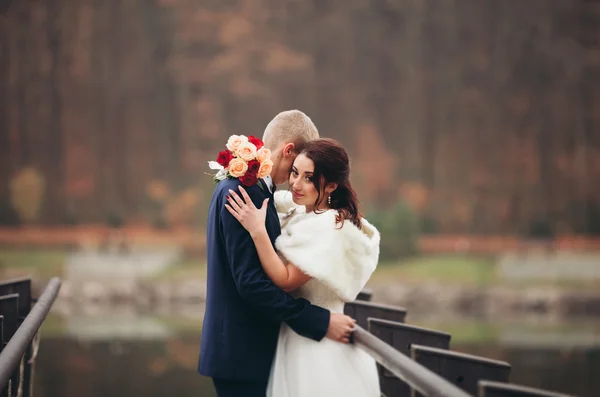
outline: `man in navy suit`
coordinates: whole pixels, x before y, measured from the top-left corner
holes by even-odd
[[[212,378],[219,397],[243,397],[265,396],[268,379],[275,352],[281,322],[285,322],[298,334],[319,341],[325,336],[346,344],[354,324],[354,319],[339,313],[332,313],[303,299],[296,299],[274,285],[262,269],[256,249],[250,235],[224,207],[229,189],[236,191],[240,184],[239,179],[225,179],[217,184],[210,203],[207,228],[207,294],[198,373]],[[287,182],[293,161],[306,142],[318,138],[318,131],[308,116],[296,109],[278,114],[266,127],[263,138],[266,147],[272,151],[273,169],[270,176],[262,180],[264,189],[256,185],[246,189],[256,206],[260,207],[264,199],[269,197],[266,225],[272,244],[280,233],[280,226],[273,199],[274,183],[278,184]]]

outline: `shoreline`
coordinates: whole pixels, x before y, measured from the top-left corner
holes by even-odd
[[[96,247],[115,240],[128,245],[154,245],[176,246],[197,252],[203,252],[205,248],[205,233],[203,229],[188,227],[179,227],[168,229],[158,229],[146,224],[131,224],[116,229],[103,224],[84,224],[86,225],[58,226],[26,225],[19,227],[0,227],[0,247],[19,248],[46,248],[69,249],[84,246]],[[418,249],[422,254],[443,253],[461,253],[494,254],[504,253],[508,251],[521,252],[532,250],[587,252],[600,252],[600,238],[580,235],[558,235],[552,239],[544,240],[507,235],[486,236],[463,234],[422,234],[417,241]]]
[[[379,282],[366,285],[373,291],[373,302],[401,306],[408,310],[408,316],[415,312],[421,315],[434,315],[438,313],[450,313],[459,315],[495,316],[532,314],[564,319],[579,317],[587,317],[600,318],[600,292],[573,290],[548,286],[522,286],[518,287],[496,286],[469,286],[428,282],[413,284]],[[56,302],[57,310],[64,312],[83,310],[103,310],[107,307],[118,306],[140,311],[157,310],[194,310],[199,307],[203,308],[206,296],[205,279],[188,279],[167,281],[147,280],[128,281],[120,280],[63,280],[63,284]]]

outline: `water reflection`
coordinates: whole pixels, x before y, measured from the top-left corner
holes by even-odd
[[[600,393],[600,381],[598,370],[600,366],[600,348],[576,348],[509,346],[495,345],[466,344],[456,344],[451,347],[456,350],[509,362],[512,366],[510,380],[514,383],[556,391],[583,397],[598,397]],[[592,376],[595,371],[596,377]]]
[[[151,340],[103,341],[98,340],[85,342],[65,337],[46,338],[41,346],[36,369],[35,392],[36,397],[107,397],[153,397],[176,396],[180,397],[215,396],[209,379],[199,376],[196,371],[199,341],[197,336],[183,335],[175,338]]]
[[[112,396],[116,397],[215,396],[210,380],[196,374],[199,347],[201,318],[169,318],[153,316],[79,317],[74,315],[66,319],[53,316],[45,326],[36,368],[35,396],[41,397],[99,397]],[[511,380],[516,383],[568,393],[583,397],[595,397],[600,395],[600,323],[576,325],[557,324],[533,328],[528,324],[502,324],[494,325],[473,321],[457,329],[457,324],[429,324],[423,321],[414,321],[420,325],[430,326],[450,332],[455,336],[451,347],[455,350],[507,361],[513,366]]]

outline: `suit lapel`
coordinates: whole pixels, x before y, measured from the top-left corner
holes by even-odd
[[[274,191],[274,184],[271,192],[269,189],[267,183],[263,178],[260,178],[258,184],[259,182],[259,187],[263,192],[263,194],[267,197],[273,197]]]
[[[274,200],[274,194],[270,192],[265,181],[262,178],[258,181],[262,184],[259,187],[264,198],[269,198],[268,206],[267,210],[266,225],[268,232],[271,237],[272,241],[281,233],[281,229]]]

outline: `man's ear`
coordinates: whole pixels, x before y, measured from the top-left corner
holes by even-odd
[[[292,155],[294,152],[295,147],[294,143],[289,143],[285,144],[282,150],[283,155],[284,157],[288,157]]]

